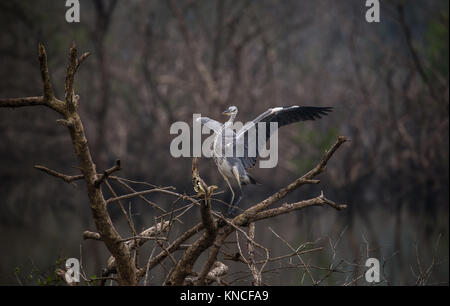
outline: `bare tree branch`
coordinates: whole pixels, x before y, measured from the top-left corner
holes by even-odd
[[[133,285],[137,284],[136,269],[134,262],[129,250],[116,230],[111,220],[106,208],[106,202],[98,185],[96,184],[97,176],[96,168],[91,156],[87,140],[84,131],[83,124],[77,110],[78,97],[74,93],[74,87],[75,73],[82,60],[77,60],[77,50],[74,42],[70,49],[65,81],[65,102],[58,100],[54,97],[51,89],[45,48],[39,43],[39,56],[41,75],[43,81],[44,93],[42,98],[31,97],[27,98],[7,99],[0,100],[0,107],[14,107],[32,105],[45,105],[51,108],[60,114],[64,116],[64,120],[71,123],[67,125],[75,152],[79,162],[81,171],[87,186],[87,191],[95,223],[99,233],[108,249],[114,257],[117,263],[118,281],[119,285]],[[44,167],[37,168],[45,172],[63,179],[73,179],[66,176],[59,174]]]
[[[34,168],[35,168],[46,173],[50,175],[61,179],[68,183],[70,183],[77,180],[81,180],[85,178],[84,177],[83,175],[74,175],[72,176],[63,174],[45,167],[40,165],[35,165]]]
[[[165,283],[168,285],[182,285],[186,277],[193,273],[192,268],[200,255],[207,249],[212,246],[208,260],[202,269],[201,276],[204,277],[209,270],[226,238],[240,226],[248,226],[249,223],[271,217],[297,209],[302,209],[306,207],[326,204],[337,209],[344,209],[346,205],[338,205],[324,197],[323,194],[316,198],[292,204],[292,206],[285,206],[279,209],[270,210],[266,211],[265,209],[272,204],[278,201],[297,188],[305,184],[318,183],[313,178],[324,171],[329,160],[339,147],[348,140],[346,137],[340,136],[332,147],[325,154],[320,161],[314,168],[297,180],[279,191],[267,199],[251,207],[233,219],[230,223],[226,222],[218,223],[218,229],[215,239],[211,239],[211,235],[207,231],[188,248],[174,269],[169,280]],[[198,179],[193,180],[195,188],[200,180]],[[203,190],[208,189],[203,186]],[[192,174],[196,176],[198,173]]]

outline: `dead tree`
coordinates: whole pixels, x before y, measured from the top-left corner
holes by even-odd
[[[88,196],[90,201],[90,205],[97,229],[108,249],[115,258],[117,263],[118,282],[122,285],[136,285],[136,270],[133,259],[129,250],[114,227],[106,208],[106,202],[99,184],[107,174],[99,175],[93,161],[85,134],[82,121],[78,113],[79,96],[75,95],[74,85],[75,75],[80,65],[89,55],[89,53],[85,53],[79,57],[74,43],[70,49],[65,81],[65,100],[59,100],[53,94],[47,62],[47,57],[45,49],[43,45],[39,43],[39,58],[41,75],[43,82],[43,94],[42,96],[0,100],[0,106],[5,107],[11,107],[34,106],[42,105],[50,108],[60,114],[64,118],[57,120],[57,123],[64,125],[68,128],[76,155],[78,159],[82,176],[73,177],[40,167],[39,168],[50,174],[68,181],[82,178],[86,183]],[[113,170],[121,169],[119,163]]]
[[[68,175],[40,166],[34,166],[39,170],[69,183],[79,180],[84,180],[97,232],[85,231],[82,238],[104,242],[111,255],[103,274],[103,280],[110,279],[116,280],[119,285],[137,285],[142,279],[146,285],[150,271],[169,257],[173,267],[165,276],[164,285],[181,285],[185,284],[206,285],[213,283],[226,284],[222,277],[228,272],[228,266],[218,260],[219,252],[229,236],[233,233],[243,236],[247,240],[248,259],[243,255],[238,238],[236,244],[239,252],[232,256],[224,256],[224,260],[240,261],[248,266],[255,285],[262,285],[262,274],[267,263],[284,258],[296,256],[300,257],[301,251],[296,250],[291,254],[271,259],[268,249],[255,241],[255,223],[261,220],[271,218],[313,206],[329,206],[338,210],[344,209],[347,205],[335,203],[325,197],[322,192],[318,197],[293,203],[286,203],[278,207],[272,207],[293,191],[304,185],[321,183],[316,177],[324,171],[329,160],[336,151],[348,139],[341,136],[325,154],[317,165],[304,175],[266,199],[252,206],[232,219],[228,219],[211,209],[211,201],[215,194],[216,186],[208,186],[200,176],[197,167],[197,159],[193,159],[192,180],[196,196],[177,193],[173,187],[157,187],[148,183],[134,181],[111,175],[122,168],[119,159],[113,167],[99,173],[93,160],[78,111],[79,96],[75,94],[74,83],[76,73],[80,65],[90,55],[86,52],[79,57],[74,43],[70,49],[65,82],[65,100],[60,100],[54,96],[51,85],[45,48],[39,43],[39,58],[41,75],[43,83],[43,95],[34,97],[0,99],[0,107],[46,106],[63,116],[57,122],[68,129],[79,164],[81,175]],[[139,197],[160,213],[153,226],[137,234],[132,220],[123,207],[122,200]],[[170,242],[168,236],[175,223],[180,220],[186,211],[198,206],[201,213],[201,219],[199,223],[187,230]],[[121,237],[111,220],[106,206],[117,203],[125,217],[133,236],[126,238]],[[189,202],[186,206],[169,212],[147,198],[151,193],[159,193]],[[156,244],[147,262],[143,266],[138,265],[137,256],[139,248],[151,239]],[[204,252],[209,252],[207,258],[199,272],[194,271],[193,266]],[[110,180],[127,189],[129,193],[118,195],[115,191]],[[105,185],[113,196],[106,200],[101,189]],[[143,191],[137,191],[132,187],[133,183],[150,187]],[[257,261],[255,249],[263,250],[264,259]],[[178,260],[173,255],[178,251],[183,251]],[[157,245],[161,249],[160,253],[153,255]],[[184,243],[198,235],[189,245]],[[318,249],[313,249],[302,252],[310,252]]]

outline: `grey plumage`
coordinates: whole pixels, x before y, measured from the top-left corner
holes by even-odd
[[[331,107],[294,106],[288,107],[278,107],[269,109],[253,120],[245,125],[235,133],[233,127],[233,123],[238,111],[237,107],[231,106],[223,113],[231,117],[228,121],[223,124],[207,117],[203,117],[196,119],[202,124],[213,130],[216,136],[214,142],[212,155],[219,171],[225,180],[232,193],[232,206],[234,203],[234,193],[231,183],[236,183],[241,192],[241,185],[253,184],[257,181],[248,174],[247,169],[255,166],[259,154],[260,148],[264,145],[271,135],[270,123],[277,123],[278,128],[295,122],[319,119],[332,111]],[[258,128],[258,123],[265,123],[265,136],[265,140],[260,133],[264,131]],[[255,145],[256,154],[250,154],[249,144]],[[242,191],[241,194],[237,202],[242,198]],[[261,144],[258,140],[262,140]]]

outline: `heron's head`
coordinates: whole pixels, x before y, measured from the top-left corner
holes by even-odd
[[[238,110],[236,106],[230,106],[228,109],[223,112],[223,114],[229,116],[237,114]]]

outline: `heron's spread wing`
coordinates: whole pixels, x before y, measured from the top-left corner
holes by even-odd
[[[200,117],[196,119],[199,122],[203,125],[204,125],[215,132],[213,133],[219,133],[222,127],[222,124],[214,120],[207,117]]]
[[[332,107],[293,106],[289,107],[280,107],[272,108],[263,113],[252,121],[245,125],[243,127],[237,134],[237,139],[236,143],[239,144],[244,145],[244,156],[240,158],[246,169],[255,166],[259,149],[270,138],[271,134],[270,123],[274,122],[278,124],[278,128],[291,123],[302,121],[319,119],[332,111]],[[259,132],[258,123],[263,122],[265,123],[265,140],[263,143],[259,143]],[[249,156],[247,148],[253,142],[256,148],[256,156]]]

